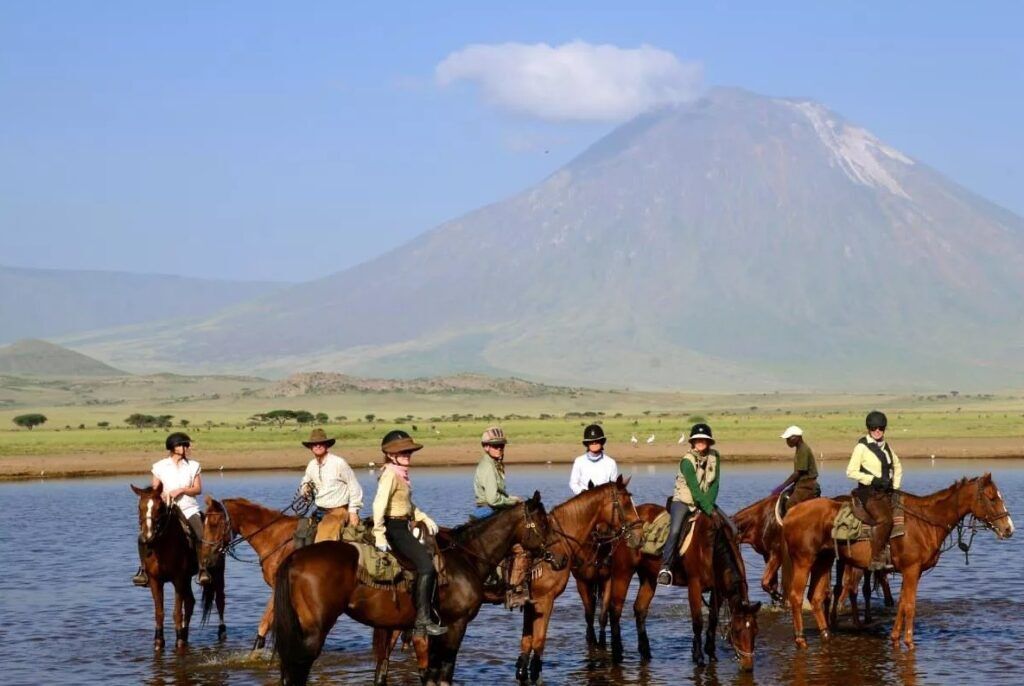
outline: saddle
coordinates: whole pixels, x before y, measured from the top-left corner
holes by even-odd
[[[416,576],[415,565],[409,560],[393,551],[383,552],[377,550],[372,530],[372,518],[365,518],[356,526],[343,527],[341,531],[341,541],[354,545],[359,552],[357,576],[361,582],[376,588],[389,588],[396,587],[402,590],[409,590]],[[418,522],[412,524],[414,532],[430,553],[437,575],[437,586],[447,585],[448,579],[443,556],[440,551],[435,537],[430,535],[425,525]]]
[[[857,497],[841,498],[841,506],[833,522],[832,534],[833,540],[853,543],[862,540],[869,540],[872,536],[874,524]],[[905,535],[905,518],[901,494],[897,492],[894,497],[893,508],[893,526],[890,539]]]
[[[300,518],[295,532],[293,536],[294,548],[297,549],[310,545],[314,543],[319,522],[319,520],[314,516]]]
[[[199,552],[200,542],[196,540],[195,535],[187,519],[184,514],[178,506],[175,504],[171,506],[175,518],[182,530],[186,539],[190,553],[197,556]],[[201,513],[201,517],[205,520],[205,514]]]
[[[640,550],[642,554],[651,555],[661,555],[669,535],[671,520],[669,511],[661,512],[652,522],[645,523],[643,527],[641,546]],[[704,514],[699,511],[688,519],[680,535],[679,555],[684,555],[692,540],[696,521]]]

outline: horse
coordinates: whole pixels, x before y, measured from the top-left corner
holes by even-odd
[[[174,620],[177,650],[184,649],[188,643],[189,626],[195,603],[190,579],[198,572],[198,556],[192,550],[188,535],[178,521],[178,513],[163,500],[163,483],[155,487],[139,488],[131,484],[131,489],[138,497],[139,539],[148,545],[150,553],[143,562],[154,604],[155,618],[154,649],[161,652],[165,646],[164,631],[164,585],[169,582],[175,587]],[[208,569],[211,575],[211,582],[203,587],[203,623],[205,623],[216,598],[220,618],[217,638],[222,639],[227,635],[224,620],[224,560],[214,557]]]
[[[386,684],[389,653],[399,632],[413,626],[415,610],[411,593],[361,584],[357,577],[358,549],[349,543],[331,540],[300,549],[288,557],[277,571],[274,595],[275,651],[280,658],[282,684],[306,684],[312,664],[321,651],[326,636],[342,613],[374,629],[375,684]],[[442,552],[448,583],[439,587],[439,612],[448,632],[429,641],[416,635],[413,639],[422,683],[451,684],[457,657],[468,623],[476,616],[484,600],[483,582],[516,542],[533,554],[543,555],[548,535],[548,520],[538,491],[532,498],[487,517],[438,534],[437,541]]]
[[[265,582],[273,591],[276,572],[281,563],[294,549],[294,535],[300,519],[260,505],[243,498],[231,498],[219,502],[207,496],[202,555],[223,554],[238,536],[250,544],[257,553]],[[273,593],[270,594],[252,645],[254,651],[264,648],[267,633],[273,622]]]
[[[770,597],[773,603],[781,604],[785,599],[779,589],[778,572],[782,564],[782,528],[775,515],[775,508],[778,496],[770,495],[755,502],[737,512],[732,519],[739,533],[739,543],[749,545],[762,556],[765,566],[761,580],[761,587]],[[854,567],[843,568],[837,560],[836,586],[831,614],[833,624],[839,607],[845,599],[850,598],[852,615],[857,626],[861,626],[857,605],[857,586],[864,575]],[[891,607],[894,603],[886,574],[879,572],[873,576],[875,584],[882,587],[886,606]],[[865,621],[870,621],[870,577],[864,581]],[[850,500],[849,496],[839,496],[835,499],[841,502]]]
[[[628,480],[620,475],[615,481],[588,489],[552,509],[548,517],[551,536],[548,547],[550,554],[549,559],[539,564],[539,574],[531,583],[531,602],[524,607],[523,629],[519,655],[516,666],[517,679],[522,683],[538,681],[543,666],[542,657],[546,642],[547,629],[555,600],[566,588],[571,571],[568,565],[559,564],[559,560],[570,560],[578,567],[586,562],[590,554],[590,543],[592,532],[602,525],[613,531],[611,541],[624,538],[627,546],[638,548],[641,542],[639,530],[642,524],[627,488]]]
[[[743,671],[753,670],[755,641],[758,630],[757,615],[762,603],[749,601],[744,562],[740,553],[738,535],[734,534],[730,524],[719,511],[712,517],[700,514],[692,519],[693,537],[685,554],[677,555],[672,569],[674,585],[687,587],[693,633],[691,659],[699,666],[704,665],[704,653],[711,662],[717,661],[715,637],[721,604],[724,599],[730,609],[729,641]],[[610,602],[610,620],[612,631],[612,662],[621,662],[623,655],[620,620],[628,589],[634,573],[638,574],[639,586],[634,605],[639,650],[643,663],[652,658],[646,626],[647,614],[657,588],[657,577],[661,567],[661,556],[621,547],[613,554]],[[637,508],[642,521],[649,524],[667,510],[656,504],[643,504]],[[708,626],[702,651],[701,638],[703,620],[701,612],[704,590],[710,590]]]
[[[571,572],[583,605],[586,630],[586,642],[588,646],[604,649],[606,645],[606,632],[608,617],[608,602],[611,573],[611,557],[616,547],[622,542],[622,538],[606,527],[600,526],[592,532],[589,547],[584,549],[576,564],[571,566]],[[600,633],[595,632],[594,621],[598,603],[601,610],[597,613]]]
[[[896,617],[890,636],[893,645],[898,646],[901,638],[908,649],[913,648],[913,624],[916,605],[916,593],[921,574],[938,564],[943,541],[964,518],[970,515],[984,527],[992,530],[999,540],[1011,537],[1015,529],[1000,492],[990,474],[963,480],[925,497],[902,493],[907,533],[889,541],[893,567],[902,574],[903,580]],[[788,513],[783,523],[784,557],[784,580],[792,611],[795,643],[800,649],[808,646],[803,634],[802,601],[810,579],[810,599],[814,616],[823,640],[831,638],[822,604],[828,593],[828,577],[833,557],[838,554],[848,565],[866,569],[871,561],[870,541],[836,544],[831,537],[832,525],[842,503],[835,500],[818,498],[798,504]]]

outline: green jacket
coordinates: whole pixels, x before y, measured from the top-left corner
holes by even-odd
[[[476,505],[481,506],[486,505],[493,508],[508,507],[519,502],[516,498],[509,496],[506,490],[504,470],[503,465],[489,456],[484,454],[477,466],[474,478],[474,490]]]
[[[713,514],[719,489],[721,462],[719,452],[711,448],[707,456],[701,456],[693,450],[689,451],[680,462],[679,466],[680,472],[676,479],[676,485],[674,499],[688,504],[695,505],[707,514]]]

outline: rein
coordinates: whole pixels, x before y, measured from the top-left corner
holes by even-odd
[[[449,544],[439,549],[441,553],[453,550],[457,550],[476,560],[483,562],[489,567],[495,566],[505,556],[500,556],[498,560],[491,560],[487,557],[476,552],[456,538],[456,535],[452,535],[449,539]],[[531,531],[539,535],[537,522],[533,521],[528,508],[523,501],[524,518],[525,522],[524,526],[527,534]],[[542,537],[541,544],[543,551],[543,559],[549,558],[551,554],[547,549],[546,541]],[[524,541],[526,537],[524,534]]]
[[[954,544],[950,542],[946,545],[946,541],[955,527],[957,534],[956,546],[965,554],[965,565],[969,565],[969,552],[973,544],[974,538],[978,531],[984,529],[995,531],[994,522],[1011,515],[1004,507],[1005,511],[994,516],[990,519],[979,519],[974,513],[974,507],[951,524],[937,521],[923,514],[908,507],[904,504],[903,508],[905,512],[922,521],[937,528],[943,529],[945,533],[939,547],[938,554],[940,555],[952,549]],[[958,512],[960,507],[962,487],[956,491],[956,506]],[[975,499],[975,504],[980,504],[982,499],[982,489],[978,487]],[[970,534],[965,543],[964,536],[964,530],[969,530]],[[969,517],[969,521],[965,524],[965,520]]]
[[[222,504],[227,526],[226,537],[229,537],[227,542],[221,541],[204,541],[204,543],[214,544],[219,543],[218,554],[227,554],[239,562],[262,565],[265,560],[285,546],[292,539],[288,536],[279,544],[265,554],[259,556],[254,561],[240,557],[236,550],[243,542],[251,544],[252,539],[276,523],[289,516],[289,510],[299,517],[305,516],[313,505],[313,498],[304,496],[301,492],[296,494],[292,501],[280,511],[278,515],[262,526],[247,535],[236,534],[231,525],[231,519],[227,507]]]

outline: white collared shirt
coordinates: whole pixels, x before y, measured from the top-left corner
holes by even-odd
[[[168,456],[154,464],[152,468],[152,473],[162,484],[164,493],[177,489],[190,488],[201,470],[198,460],[182,459],[176,463],[172,457]],[[198,503],[194,496],[182,494],[174,501],[187,519],[200,512]]]
[[[588,452],[576,458],[573,465],[570,481],[570,488],[575,496],[587,489],[590,481],[595,487],[615,480],[618,475],[617,465],[611,457],[602,452],[600,458],[596,460],[591,459]]]
[[[309,463],[301,483],[301,486],[311,482],[316,488],[315,502],[318,507],[329,509],[340,507],[348,507],[350,513],[357,513],[363,504],[363,492],[354,472],[343,458],[332,453],[326,453],[322,464],[314,457]]]

